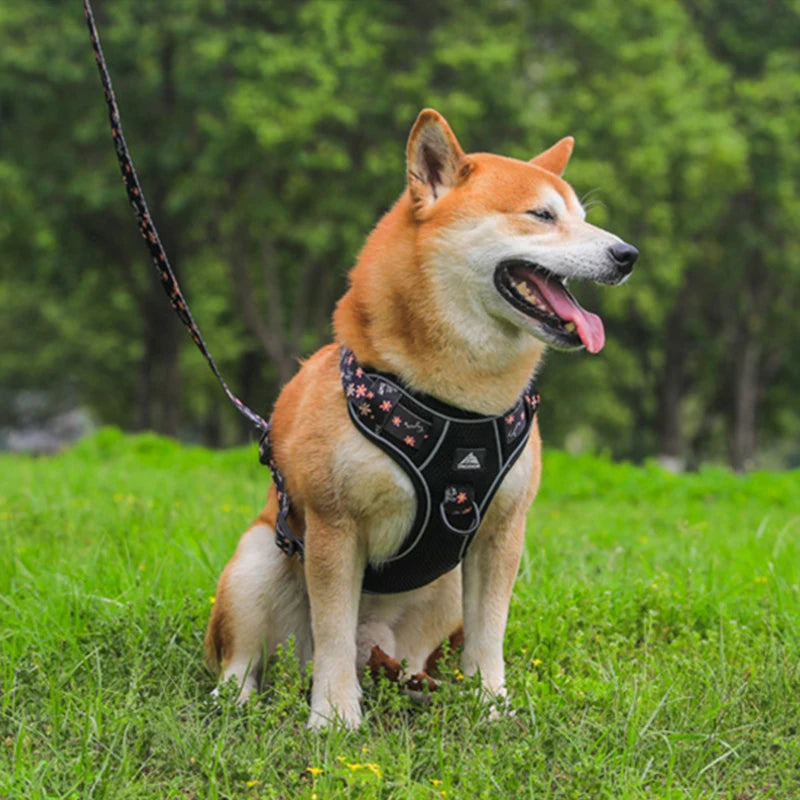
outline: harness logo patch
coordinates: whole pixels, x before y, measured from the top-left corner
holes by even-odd
[[[485,469],[486,455],[486,448],[458,448],[456,451],[453,465],[453,469],[457,471],[481,471]]]

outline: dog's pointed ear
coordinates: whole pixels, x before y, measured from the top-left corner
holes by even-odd
[[[568,136],[563,138],[551,147],[535,157],[528,162],[561,176],[564,172],[573,150],[574,144],[574,137]]]
[[[407,174],[408,184],[415,211],[419,212],[431,205],[466,178],[471,170],[471,165],[446,120],[432,108],[421,111],[410,133],[407,149]]]

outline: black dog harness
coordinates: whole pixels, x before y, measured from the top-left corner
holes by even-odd
[[[364,591],[383,594],[407,591],[424,586],[461,563],[494,495],[525,446],[540,399],[532,379],[512,409],[496,417],[462,410],[407,388],[397,376],[360,366],[351,350],[342,347],[340,359],[341,381],[352,423],[368,439],[390,456],[406,472],[414,487],[417,503],[416,514],[411,529],[396,554],[378,566],[368,565],[363,582]],[[270,462],[280,499],[275,541],[286,554],[303,553],[303,542],[293,536],[286,520],[290,506],[279,468]]]
[[[396,554],[380,565],[366,567],[363,590],[374,593],[395,593],[422,587],[456,566],[464,557],[494,495],[525,446],[540,399],[532,379],[512,410],[496,417],[464,411],[406,388],[398,377],[361,367],[350,350],[342,348],[340,363],[341,378],[350,416],[357,429],[403,468],[414,486],[418,506],[412,528]],[[123,134],[119,112],[99,40],[89,0],[84,0],[84,10],[106,98],[113,138],[126,190],[158,275],[171,304],[202,353],[231,403],[260,431],[259,459],[271,469],[279,506],[275,529],[276,543],[289,557],[297,553],[302,560],[304,542],[294,537],[287,521],[291,506],[283,475],[272,455],[269,423],[232,393],[212,359],[179,286],[149,212]]]

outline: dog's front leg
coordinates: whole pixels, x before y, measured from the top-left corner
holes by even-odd
[[[503,655],[503,642],[511,594],[523,547],[525,521],[524,516],[506,529],[482,529],[472,544],[463,565],[464,644],[462,666],[465,674],[470,675],[480,672],[483,689],[493,698],[505,698],[505,671]]]
[[[356,728],[361,721],[360,690],[356,669],[357,648],[356,639],[359,604],[364,567],[364,557],[358,544],[356,532],[350,525],[334,525],[313,514],[307,514],[306,523],[305,571],[310,604],[314,645],[313,678],[309,727],[318,729],[338,720],[351,728]]]

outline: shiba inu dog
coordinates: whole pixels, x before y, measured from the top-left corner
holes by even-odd
[[[344,345],[359,364],[447,407],[498,420],[518,403],[547,345],[596,353],[605,345],[601,318],[583,309],[566,287],[567,278],[618,285],[628,277],[639,252],[614,235],[589,224],[573,189],[561,178],[574,144],[569,136],[528,162],[485,153],[465,154],[444,118],[431,109],[420,112],[407,144],[407,187],[369,236],[334,314],[335,342],[313,354],[280,393],[272,419],[272,448],[292,501],[288,521],[294,536],[304,542],[305,561],[285,555],[273,541],[280,506],[274,483],[270,486],[266,506],[244,535],[220,579],[206,638],[207,657],[224,679],[235,677],[244,701],[256,687],[264,661],[292,636],[300,661],[313,660],[310,726],[316,728],[337,721],[354,728],[361,720],[359,675],[371,658],[406,659],[413,686],[424,683],[426,658],[443,640],[463,627],[462,670],[479,674],[488,699],[505,697],[503,642],[511,593],[523,546],[526,513],[541,480],[540,439],[532,409],[526,443],[495,487],[476,529],[460,564],[419,588],[393,593],[363,592],[365,570],[373,569],[380,582],[381,566],[393,558],[410,532],[421,495],[406,470],[365,436],[353,421],[342,382],[341,352]],[[465,471],[481,469],[481,452],[460,454],[457,467]]]

